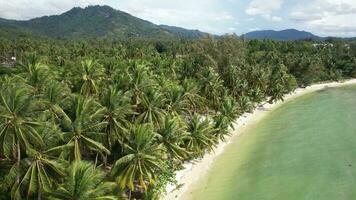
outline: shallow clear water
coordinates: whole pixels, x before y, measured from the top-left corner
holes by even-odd
[[[217,158],[209,172],[183,196],[184,200],[200,199],[207,200],[309,200],[345,200],[356,199],[356,86],[349,86],[341,88],[331,88],[303,96],[288,102],[270,113],[259,122],[248,128],[244,134],[234,140],[232,144],[227,147],[225,152]]]

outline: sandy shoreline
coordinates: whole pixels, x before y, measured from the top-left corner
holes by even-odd
[[[168,193],[161,199],[166,200],[177,200],[181,198],[184,193],[188,191],[189,187],[198,181],[200,177],[204,175],[207,172],[217,156],[219,156],[223,152],[225,147],[229,144],[237,137],[243,133],[246,128],[250,125],[258,121],[272,110],[283,104],[283,103],[295,98],[303,95],[309,93],[321,90],[327,87],[338,87],[352,84],[356,84],[356,79],[346,80],[348,81],[338,82],[334,82],[318,84],[313,85],[306,88],[298,88],[293,92],[285,96],[284,101],[280,101],[273,104],[267,104],[269,103],[261,104],[264,106],[259,106],[251,113],[246,113],[241,116],[235,121],[234,128],[230,136],[226,137],[226,142],[220,142],[216,149],[212,152],[206,155],[201,159],[197,160],[184,164],[184,169],[176,172],[176,179],[178,183],[181,187],[177,190],[174,185],[168,185],[166,189]]]

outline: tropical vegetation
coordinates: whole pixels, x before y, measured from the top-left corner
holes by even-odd
[[[5,64],[0,69],[0,189],[1,199],[157,199],[164,190],[167,183],[174,182],[174,172],[182,168],[184,163],[200,157],[211,150],[231,132],[236,118],[265,101],[272,102],[283,100],[283,96],[299,86],[306,86],[315,82],[338,80],[356,76],[356,42],[329,41],[333,46],[316,46],[310,41],[283,42],[254,40],[247,41],[232,35],[218,38],[206,37],[196,40],[169,39],[165,40],[112,40],[108,39],[88,40],[20,39],[0,39],[0,61]],[[12,56],[17,58],[16,62],[9,61]]]

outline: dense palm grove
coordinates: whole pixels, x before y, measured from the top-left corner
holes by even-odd
[[[0,199],[156,199],[164,190],[166,184],[174,181],[174,171],[181,169],[182,163],[201,157],[216,146],[231,130],[235,119],[264,101],[272,102],[283,99],[283,95],[292,91],[298,86],[306,86],[314,82],[337,80],[356,76],[356,44],[334,41],[332,46],[312,46],[313,42],[303,41],[296,42],[244,41],[234,36],[228,36],[217,39],[208,37],[198,40],[148,40],[114,41],[105,40],[89,41],[65,41],[34,39],[0,40],[1,62],[8,66],[10,56],[16,56],[17,60],[13,67],[0,67]]]

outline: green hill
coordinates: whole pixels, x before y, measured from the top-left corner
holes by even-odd
[[[321,40],[324,38],[315,35],[309,32],[301,31],[294,29],[288,29],[286,30],[277,31],[271,30],[267,30],[255,31],[247,33],[242,36],[246,38],[247,39],[266,39],[290,41],[291,40],[303,40],[308,39],[317,40]]]
[[[45,16],[25,21],[10,20],[4,19],[0,19],[0,33],[2,37],[6,33],[16,33],[15,36],[19,33],[28,34],[45,37],[74,39],[75,38],[95,38],[99,37],[118,38],[138,37],[143,38],[170,38],[174,37],[183,38],[197,38],[207,34],[200,31],[162,25],[157,25],[148,21],[135,17],[129,14],[112,8],[108,6],[89,6],[85,8],[76,7],[60,15]],[[14,34],[6,34],[10,36]]]

